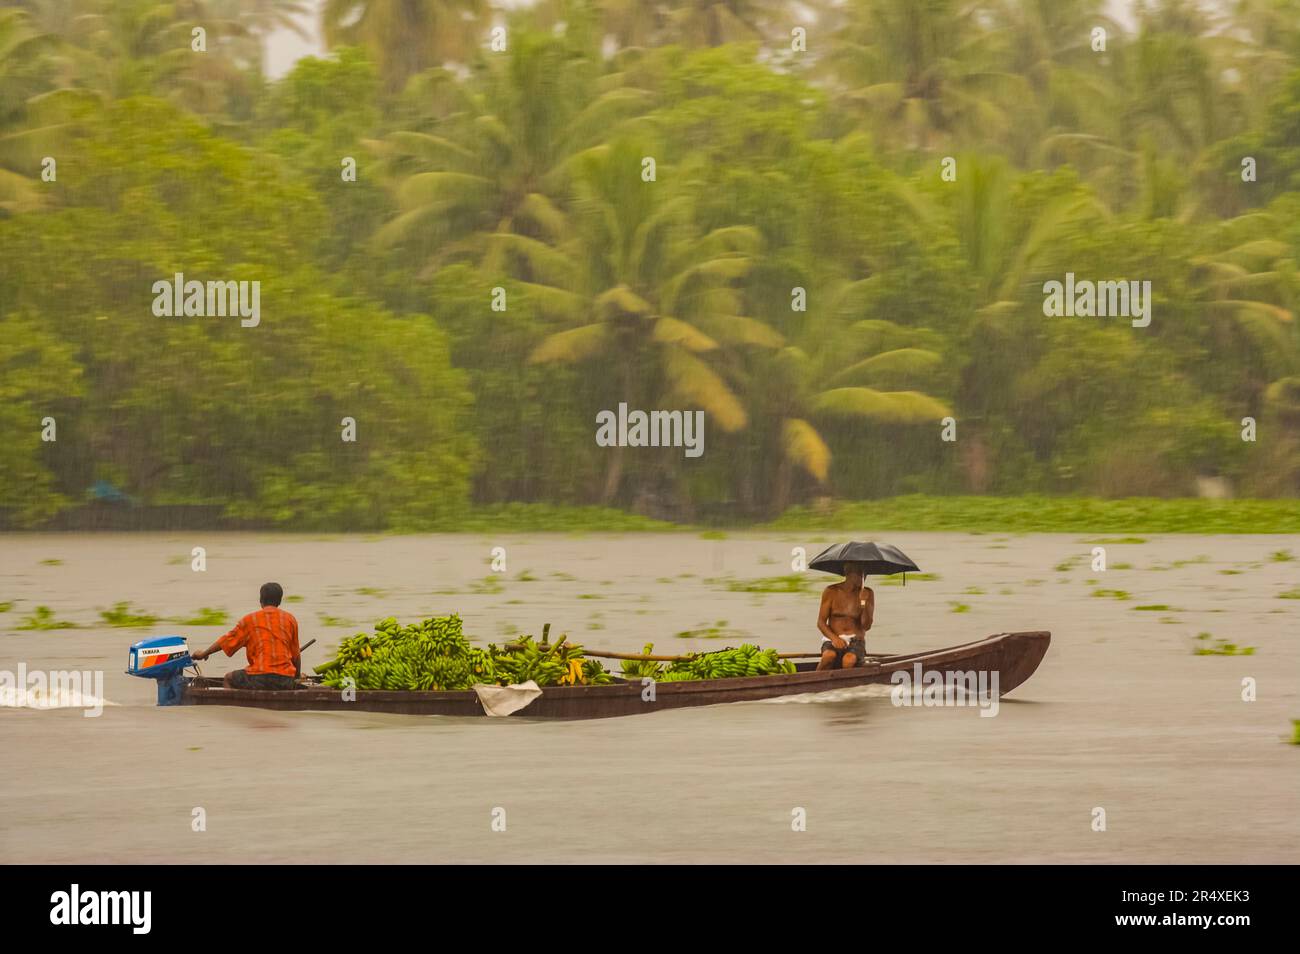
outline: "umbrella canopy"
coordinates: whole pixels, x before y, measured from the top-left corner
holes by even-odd
[[[885,575],[918,570],[917,565],[899,549],[891,545],[868,542],[849,542],[831,546],[815,557],[809,564],[810,568],[845,575],[846,563],[859,563],[864,565],[864,572],[868,574]]]

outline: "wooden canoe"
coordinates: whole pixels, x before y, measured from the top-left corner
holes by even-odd
[[[940,650],[876,657],[863,666],[850,670],[815,671],[815,663],[802,663],[794,674],[656,683],[653,700],[647,700],[640,681],[622,681],[600,686],[546,687],[541,696],[511,718],[584,719],[642,714],[665,709],[711,705],[831,691],[872,684],[890,684],[892,674],[900,669],[914,675],[918,663],[922,672],[997,672],[999,696],[1015,689],[1035,672],[1048,649],[1051,633],[1040,631],[996,634],[981,640]],[[224,689],[219,678],[195,677],[186,683],[181,704],[241,706],[280,710],[334,710],[446,716],[485,716],[475,691],[358,691],[354,701],[344,701],[339,690],[309,685],[290,691]]]

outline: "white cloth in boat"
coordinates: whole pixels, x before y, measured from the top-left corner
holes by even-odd
[[[542,695],[542,690],[533,679],[523,683],[504,686],[481,684],[475,684],[473,688],[486,714],[490,716],[507,716],[526,707],[534,700]]]

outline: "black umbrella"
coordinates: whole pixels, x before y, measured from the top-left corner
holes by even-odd
[[[846,563],[858,563],[864,565],[864,572],[868,574],[885,575],[918,570],[917,565],[899,549],[891,545],[868,542],[850,542],[831,546],[814,558],[809,564],[810,568],[845,575]]]

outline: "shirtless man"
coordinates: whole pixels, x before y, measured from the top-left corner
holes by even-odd
[[[837,668],[853,668],[863,663],[865,652],[865,635],[872,625],[874,613],[874,591],[864,585],[865,575],[860,564],[848,563],[845,567],[845,581],[826,587],[819,606],[818,627],[823,636],[821,659],[817,665],[818,670]]]

